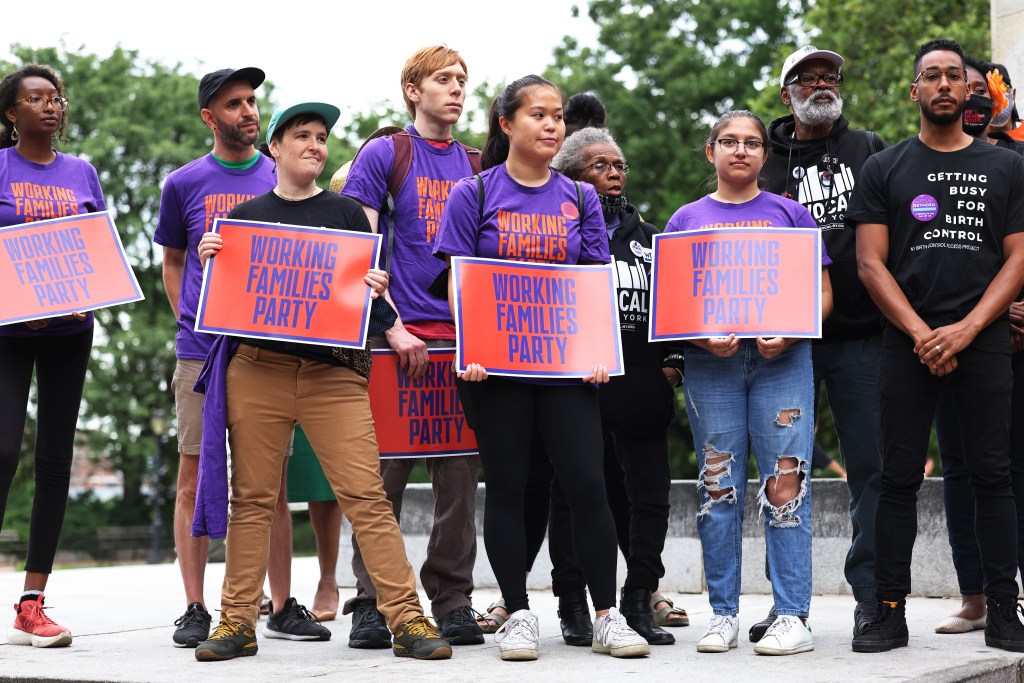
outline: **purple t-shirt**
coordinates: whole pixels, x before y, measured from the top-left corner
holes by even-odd
[[[739,204],[725,203],[707,196],[679,208],[670,219],[664,233],[705,229],[737,227],[803,227],[817,229],[817,224],[807,209],[799,203],[781,196],[762,191],[753,199]],[[822,240],[821,245],[822,267],[832,264]]]
[[[92,165],[80,159],[57,152],[56,159],[48,164],[41,164],[25,160],[13,146],[0,150],[0,226],[9,226],[40,220],[104,211],[106,206],[96,171]],[[48,334],[67,335],[85,331],[93,325],[93,315],[89,312],[84,320],[51,318],[47,326],[38,330],[31,330],[23,323],[0,326],[0,336],[15,336],[22,337]]]
[[[523,186],[510,177],[502,164],[482,172],[485,200],[481,219],[477,185],[473,178],[462,179],[452,190],[434,247],[434,254],[441,258],[445,256],[472,256],[519,261],[563,264],[592,263],[608,263],[610,259],[608,240],[600,202],[592,185],[583,182],[583,216],[579,215],[577,193],[575,183],[553,169],[549,181],[540,187]]]
[[[185,267],[180,288],[178,330],[176,337],[176,354],[178,358],[200,360],[206,359],[214,336],[194,331],[196,311],[202,284],[202,270],[197,252],[197,246],[203,234],[211,229],[216,218],[225,218],[236,205],[270,191],[276,184],[275,166],[272,160],[261,154],[258,162],[248,169],[230,169],[219,163],[212,155],[208,154],[185,165],[169,175],[162,190],[158,222],[153,241],[163,246],[185,251]]]
[[[579,212],[576,184],[553,169],[547,183],[538,187],[523,186],[510,177],[503,163],[481,173],[485,199],[481,218],[477,182],[472,178],[462,179],[451,192],[434,249],[435,256],[471,256],[518,261],[565,264],[610,262],[609,244],[601,206],[593,186],[587,183],[580,183],[583,193],[583,214]],[[579,384],[579,379],[538,379],[514,378],[525,383],[557,386]]]
[[[388,288],[403,321],[407,323],[444,321],[450,323],[451,315],[447,302],[429,294],[427,290],[445,266],[431,256],[434,241],[442,219],[450,192],[458,180],[473,175],[466,151],[459,144],[437,147],[418,137],[413,137],[412,163],[405,181],[395,198],[395,211],[393,222],[396,227],[390,263],[393,277]],[[342,193],[377,211],[382,207],[395,156],[393,139],[389,136],[370,141],[360,152],[350,170]],[[379,224],[385,246],[388,242],[388,231],[382,219]],[[406,131],[418,136],[414,127],[410,125]],[[381,267],[385,262],[383,249]]]

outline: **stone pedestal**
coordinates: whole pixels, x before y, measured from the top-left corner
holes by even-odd
[[[1004,64],[1007,68],[1019,93],[1024,94],[1024,35],[1024,0],[991,0],[991,9],[992,61]],[[1022,111],[1019,105],[1018,112]]]

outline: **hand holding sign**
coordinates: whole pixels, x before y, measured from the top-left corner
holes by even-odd
[[[24,321],[32,330],[47,327],[49,319],[67,316],[84,317],[84,312],[107,306],[141,300],[143,296],[125,254],[116,229],[107,211],[14,225],[0,228],[0,325]]]
[[[213,232],[203,235],[198,248],[200,257],[207,260],[195,329],[199,331],[353,348],[365,347],[371,300],[385,292],[389,281],[386,272],[374,268],[381,237],[370,233],[217,218]]]
[[[779,354],[788,341],[768,342],[766,338],[820,338],[822,318],[822,257],[820,235],[816,228],[714,228],[654,235],[652,312],[649,341],[706,339],[710,346],[701,345],[720,356],[731,349],[722,339],[763,337],[761,354]]]
[[[578,377],[587,382],[602,383],[610,376],[624,373],[612,268],[608,265],[556,265],[453,256],[452,264],[457,342],[456,368],[467,381],[481,381],[491,374],[527,377]]]

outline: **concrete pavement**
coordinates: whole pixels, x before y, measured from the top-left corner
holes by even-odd
[[[6,645],[6,630],[0,630],[0,681],[201,681],[424,680],[525,680],[589,681],[625,677],[655,681],[695,680],[836,682],[887,681],[1019,681],[1022,656],[985,647],[982,632],[955,636],[933,634],[932,626],[958,606],[959,600],[918,598],[909,600],[910,647],[884,654],[855,654],[850,649],[853,599],[845,596],[814,596],[811,619],[816,651],[789,657],[758,657],[745,637],[747,628],[766,613],[772,601],[768,595],[744,595],[741,605],[741,641],[738,649],[722,655],[698,654],[694,647],[711,615],[706,594],[675,595],[691,616],[692,626],[673,630],[678,643],[657,648],[645,659],[618,660],[564,644],[559,634],[555,600],[548,591],[532,590],[532,606],[541,621],[541,657],[537,662],[502,663],[490,635],[485,645],[457,647],[452,660],[430,663],[396,658],[387,650],[355,650],[347,648],[348,616],[326,624],[335,634],[330,642],[305,643],[260,638],[258,656],[225,662],[202,663],[195,661],[192,651],[171,646],[172,623],[185,610],[177,566],[167,564],[57,570],[51,578],[48,601],[53,619],[73,629],[75,640],[71,647],[51,650]],[[311,603],[318,573],[316,558],[298,558],[293,566],[293,590],[300,602]],[[0,570],[0,594],[9,604],[20,593],[22,574]],[[209,565],[206,597],[215,607],[224,565]],[[495,589],[478,590],[475,604],[481,609],[497,596]],[[353,592],[342,588],[342,599]]]

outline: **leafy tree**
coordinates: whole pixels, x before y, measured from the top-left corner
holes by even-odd
[[[709,122],[728,109],[746,108],[757,93],[756,85],[766,79],[771,58],[786,38],[790,6],[785,0],[726,0],[710,3],[669,0],[592,0],[587,12],[598,28],[597,48],[582,46],[570,35],[554,50],[554,64],[546,74],[569,94],[587,89],[598,94],[608,107],[608,126],[615,133],[631,164],[628,192],[648,220],[662,227],[676,208],[705,194],[700,187],[711,171],[701,153]]]
[[[141,58],[135,51],[116,48],[106,58],[61,46],[36,50],[17,45],[10,47],[17,63],[0,63],[0,72],[6,73],[28,62],[50,64],[64,79],[69,93],[69,144],[63,151],[89,160],[97,169],[106,199],[146,300],[97,312],[96,336],[84,400],[84,421],[92,452],[104,454],[124,476],[124,499],[120,508],[145,518],[149,515],[141,488],[149,475],[150,458],[156,447],[148,425],[151,412],[158,409],[173,417],[174,407],[169,387],[174,365],[175,322],[162,285],[161,251],[150,241],[156,224],[162,183],[169,173],[212,148],[212,134],[198,116],[196,100],[197,79],[180,68]],[[163,450],[169,465],[164,468],[163,492],[172,497],[176,452],[171,438],[164,441]],[[262,97],[272,92],[271,84],[260,90]]]
[[[772,59],[772,79],[756,102],[754,110],[775,117],[788,113],[779,98],[778,70],[786,56],[801,45],[810,42],[821,48],[836,51],[846,59],[843,70],[846,78],[841,90],[844,100],[844,111],[853,126],[876,131],[891,145],[917,132],[919,125],[919,107],[909,99],[909,85],[915,74],[911,73],[916,50],[923,43],[936,38],[949,38],[957,41],[967,53],[985,59],[991,59],[990,8],[989,0],[909,0],[900,4],[899,11],[894,13],[891,4],[877,1],[859,2],[848,0],[817,0],[802,17],[802,33],[810,38],[802,41],[790,39],[778,47]]]

